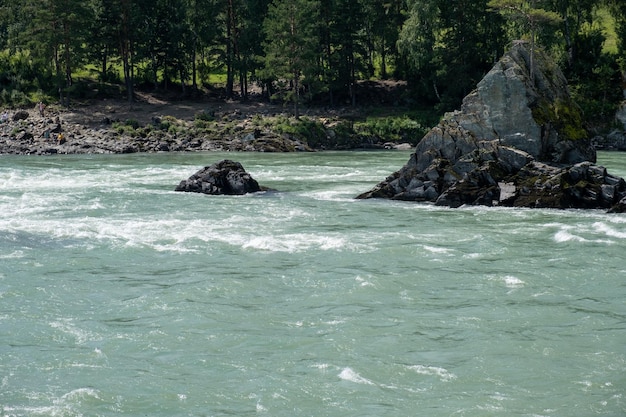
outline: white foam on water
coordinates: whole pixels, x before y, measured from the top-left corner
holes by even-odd
[[[18,406],[5,406],[0,409],[4,413],[0,414],[0,415],[9,417],[10,416],[20,416],[24,415],[33,416],[38,416],[53,417],[66,415],[64,409],[57,406],[48,406],[32,407],[26,406],[22,407]]]
[[[437,247],[426,245],[422,245],[423,249],[429,252],[439,254],[449,254],[453,251],[449,248]]]
[[[301,195],[306,196],[313,198],[317,200],[326,201],[354,201],[354,193],[351,193],[351,190],[344,191],[342,190],[336,190],[332,191],[328,191],[308,192]]]
[[[269,410],[264,406],[263,406],[260,400],[258,400],[256,406],[256,412],[259,413],[265,413]]]
[[[271,223],[262,226],[252,225],[249,219],[242,223],[233,224],[229,221],[214,224],[208,220],[158,219],[109,219],[85,217],[77,219],[51,219],[15,221],[3,227],[15,232],[26,232],[38,236],[46,229],[46,239],[59,239],[70,240],[81,246],[93,247],[98,242],[126,247],[150,247],[158,251],[194,252],[200,249],[205,250],[215,242],[238,246],[244,249],[256,249],[265,251],[294,253],[306,251],[311,249],[359,251],[365,245],[349,241],[342,233],[299,233],[281,234],[273,229]],[[15,252],[11,255],[3,253],[0,257],[21,257],[21,253]],[[64,243],[72,245],[69,241]]]
[[[344,237],[327,236],[316,234],[289,234],[285,235],[269,235],[252,237],[246,236],[239,236],[240,243],[245,250],[250,248],[275,252],[289,252],[287,253],[302,252],[314,248],[322,250],[331,250],[352,249]]]
[[[92,332],[86,331],[75,326],[72,319],[59,319],[49,323],[50,327],[58,330],[74,338],[77,344],[83,344],[89,341],[96,340],[100,340],[100,338],[97,338]]]
[[[502,279],[506,287],[513,289],[519,288],[523,287],[526,283],[518,278],[513,276],[506,276],[502,278]]]
[[[617,230],[605,223],[601,222],[597,222],[593,224],[594,230],[601,233],[605,234],[607,236],[622,239],[626,239],[626,232]]]
[[[91,398],[100,399],[99,394],[98,396],[98,391],[92,388],[80,388],[69,392],[65,394],[61,397],[61,400],[68,401],[82,400],[84,399]]]
[[[4,254],[0,253],[0,259],[17,259],[22,258],[25,256],[23,251],[21,250],[17,250],[12,252]]]
[[[431,366],[418,365],[408,366],[408,369],[412,370],[421,375],[434,376],[438,377],[441,381],[447,382],[453,380],[458,377],[444,368]]]
[[[580,242],[587,242],[588,240],[582,237],[573,234],[566,230],[561,230],[554,234],[554,240],[558,243],[571,242],[569,241]]]
[[[375,286],[374,284],[368,281],[360,276],[358,276],[354,279],[363,287],[370,286]]]
[[[375,385],[375,383],[370,380],[363,377],[349,367],[347,367],[342,370],[338,376],[343,380],[344,380],[360,384],[371,385]]]
[[[613,240],[609,239],[605,237],[622,239],[626,238],[626,233],[618,231],[602,222],[596,222],[591,226],[587,225],[575,226],[570,225],[568,226],[560,224],[556,225],[552,225],[560,228],[560,230],[555,233],[554,239],[557,243],[574,242],[607,244],[609,245],[617,243]],[[584,234],[588,237],[583,237]]]
[[[24,415],[33,416],[58,417],[67,416],[83,416],[76,408],[82,401],[89,400],[101,400],[98,391],[92,388],[78,388],[62,395],[57,398],[44,398],[48,401],[53,405],[31,406],[0,406],[0,415],[5,416],[20,416]],[[42,396],[33,392],[32,399],[38,399]]]

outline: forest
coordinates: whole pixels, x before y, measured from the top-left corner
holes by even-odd
[[[361,106],[355,87],[362,80],[395,80],[405,82],[409,89],[404,100],[405,105],[430,108],[439,113],[456,108],[513,41],[525,41],[548,52],[559,64],[568,78],[572,92],[591,124],[609,126],[623,93],[626,65],[626,2],[620,0],[65,0],[0,0],[0,105],[13,107],[26,106],[39,101],[65,103],[94,96],[122,96],[131,102],[137,90],[172,91],[186,98],[218,90],[226,97],[245,101],[254,95],[293,106],[296,117],[302,105]]]

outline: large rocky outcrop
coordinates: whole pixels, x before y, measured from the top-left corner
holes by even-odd
[[[522,44],[517,44],[502,58],[464,100],[461,109],[447,114],[419,143],[405,166],[372,189],[356,198],[386,198],[413,201],[426,201],[445,206],[456,207],[466,204],[475,205],[499,205],[532,207],[587,208],[611,208],[626,197],[626,183],[622,179],[609,175],[604,168],[595,165],[596,155],[590,139],[582,126],[580,111],[569,95],[565,78],[557,66],[543,54],[535,52],[533,78],[531,79],[529,50]]]
[[[261,187],[258,183],[243,167],[239,162],[228,160],[223,160],[208,167],[206,167],[197,172],[188,179],[180,182],[174,191],[194,192],[215,195],[240,195],[267,190],[265,187]]]

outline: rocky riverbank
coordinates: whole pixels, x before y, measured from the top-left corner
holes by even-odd
[[[145,120],[145,114],[142,110],[118,112],[112,105],[108,111],[97,111],[88,106],[71,110],[52,109],[42,116],[36,110],[21,110],[9,114],[9,119],[0,125],[0,154],[102,154],[109,153],[114,154],[144,152],[184,151],[308,151],[313,150],[305,143],[292,136],[276,134],[270,130],[258,128],[252,124],[252,119],[239,111],[211,112],[209,116],[197,119],[197,114],[190,108],[190,114],[181,119],[165,112],[150,116],[149,120]],[[210,131],[202,132],[199,123],[212,126]],[[94,120],[96,112],[100,114],[99,120]]]
[[[409,149],[413,146],[398,140],[391,142],[383,137],[355,131],[353,124],[356,117],[354,109],[312,111],[297,121],[290,117],[283,107],[260,102],[241,103],[220,101],[168,102],[144,94],[130,107],[127,102],[111,100],[97,100],[75,105],[71,110],[50,105],[41,116],[38,108],[8,111],[0,123],[0,154],[44,155],[55,154],[89,154],[151,152],[234,151],[289,152],[335,149],[380,148],[398,148]],[[414,135],[414,145],[421,136]]]

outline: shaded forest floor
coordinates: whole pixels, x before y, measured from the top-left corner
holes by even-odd
[[[145,91],[136,91],[134,103],[130,104],[124,99],[103,98],[81,99],[72,100],[72,104],[69,109],[55,107],[67,122],[93,127],[106,122],[124,122],[130,120],[137,121],[141,126],[150,123],[156,119],[168,116],[183,121],[193,121],[196,115],[203,113],[237,113],[243,117],[284,115],[289,116],[293,115],[293,105],[274,104],[259,94],[252,94],[249,100],[228,99],[219,91],[188,97],[176,93],[160,91],[153,92]],[[317,118],[334,118],[352,120],[364,120],[368,117],[402,116],[411,112],[410,99],[407,99],[407,83],[395,81],[367,81],[359,83],[357,90],[357,105],[350,106],[345,99],[338,105],[332,107],[321,104],[304,105],[300,107],[301,116]]]

